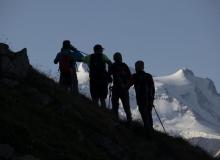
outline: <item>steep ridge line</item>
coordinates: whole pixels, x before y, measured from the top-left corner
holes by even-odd
[[[0,147],[3,148],[0,152],[0,159],[26,159],[23,157],[31,157],[37,159],[90,159],[134,160],[147,159],[166,159],[193,160],[197,159],[204,160],[212,159],[207,153],[198,147],[191,146],[189,143],[180,138],[174,138],[156,131],[152,139],[147,139],[143,128],[140,124],[135,122],[128,126],[124,122],[117,121],[110,111],[104,108],[101,108],[95,105],[87,98],[82,95],[73,96],[72,94],[67,92],[51,79],[29,66],[25,77],[18,78],[8,74],[0,78],[0,126],[1,130],[0,135]]]

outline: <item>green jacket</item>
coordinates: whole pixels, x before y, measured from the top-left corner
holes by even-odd
[[[89,55],[84,57],[83,56],[82,60],[85,64],[86,62],[88,66],[90,66],[91,56],[92,55]],[[103,55],[103,61],[109,65],[113,64],[112,63],[110,59],[104,54]]]

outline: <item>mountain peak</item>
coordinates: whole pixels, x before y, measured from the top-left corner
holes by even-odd
[[[156,78],[159,79],[163,81],[171,83],[169,82],[171,81],[179,81],[188,82],[185,80],[193,80],[194,78],[195,77],[193,72],[189,69],[183,68],[185,69],[180,69],[174,73],[170,75],[159,77]]]
[[[195,76],[194,75],[193,71],[187,68],[185,68],[181,70],[184,72],[185,75]]]
[[[175,80],[180,79],[186,79],[190,80],[194,79],[195,76],[192,70],[185,68],[181,69],[178,70],[178,71],[173,74],[167,77],[170,77],[172,79],[177,79]]]
[[[179,74],[185,77],[189,77],[190,75],[190,77],[194,76],[194,75],[193,71],[187,68],[182,68],[184,69],[180,69],[174,74]]]

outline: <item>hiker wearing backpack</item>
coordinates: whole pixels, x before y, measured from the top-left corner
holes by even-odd
[[[63,45],[60,52],[57,54],[55,60],[54,58],[54,62],[55,64],[59,63],[60,79],[59,81],[60,85],[65,86],[63,87],[77,94],[78,92],[78,83],[76,71],[76,62],[81,62],[83,57],[83,56],[76,48],[72,46],[71,42],[68,40],[64,40],[63,43]]]
[[[145,127],[147,131],[147,134],[150,136],[153,131],[153,126],[152,111],[155,92],[154,82],[151,74],[145,72],[144,69],[144,62],[142,61],[138,61],[135,63],[135,67],[136,73],[132,75],[129,86],[130,88],[133,84],[135,89],[136,95],[136,99],[138,107],[140,113]]]
[[[99,44],[98,44],[93,47],[94,53],[83,58],[83,61],[88,64],[89,68],[90,86],[90,92],[92,100],[94,103],[98,104],[100,100],[100,102],[102,107],[106,107],[106,104],[105,99],[107,98],[108,90],[109,77],[107,72],[106,65],[107,63],[109,67],[112,63],[110,59],[104,54],[103,53],[104,48]]]
[[[113,76],[112,98],[112,109],[115,115],[118,117],[119,101],[120,98],[125,112],[126,113],[127,121],[129,124],[132,120],[131,111],[130,109],[129,96],[128,88],[127,87],[129,83],[129,79],[131,78],[131,73],[127,65],[128,64],[123,63],[122,61],[122,57],[121,53],[117,52],[116,52],[113,57],[114,61],[115,61],[111,66],[109,69],[109,75]]]

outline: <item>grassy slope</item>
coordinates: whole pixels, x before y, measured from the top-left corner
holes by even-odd
[[[19,85],[11,88],[4,85],[0,85],[0,143],[10,144],[15,150],[17,155],[31,154],[41,159],[90,159],[115,159],[113,160],[135,159],[139,160],[144,159],[177,159],[182,160],[199,159],[199,160],[212,159],[203,151],[197,147],[193,147],[183,140],[179,138],[173,138],[158,132],[154,135],[153,140],[146,140],[142,127],[135,124],[128,126],[116,120],[108,110],[93,105],[91,101],[81,95],[74,96],[66,92],[53,81],[32,69],[30,69],[28,78],[19,81]],[[50,97],[45,99],[45,97]]]

